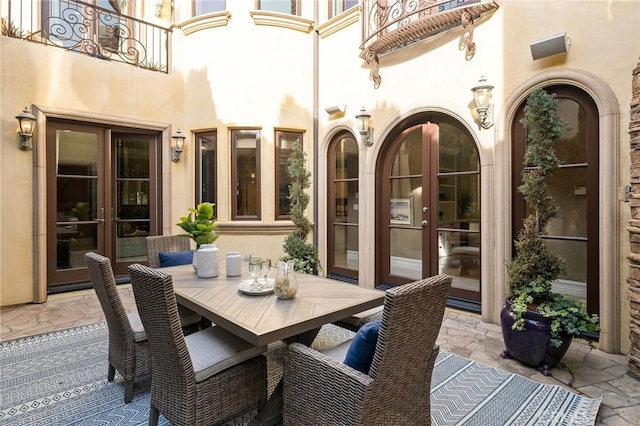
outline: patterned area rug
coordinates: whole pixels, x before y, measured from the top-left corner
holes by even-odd
[[[0,342],[0,423],[4,426],[97,425],[137,425],[148,424],[150,378],[137,380],[132,403],[124,404],[122,378],[116,375],[115,383],[107,383],[107,330],[104,322],[93,325],[3,342]],[[431,397],[433,425],[593,425],[601,400],[585,398],[557,386],[546,385],[447,353],[443,352],[439,355],[433,374]],[[314,343],[314,348],[322,351],[354,336],[351,332],[328,324],[321,331]],[[281,361],[284,350],[284,344],[272,344],[269,349],[268,358],[270,391],[282,375]],[[224,426],[245,426],[255,415],[254,411],[228,422]],[[168,421],[161,416],[160,425],[169,425]]]

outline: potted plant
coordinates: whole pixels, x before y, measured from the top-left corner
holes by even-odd
[[[581,337],[599,330],[598,316],[587,314],[584,301],[576,302],[567,296],[552,292],[552,284],[565,270],[565,261],[547,246],[542,237],[550,220],[557,215],[557,206],[549,191],[547,177],[560,165],[553,145],[568,134],[569,127],[559,114],[557,99],[542,89],[535,89],[527,100],[522,123],[528,131],[522,184],[518,189],[523,195],[531,211],[525,220],[515,243],[516,254],[514,259],[507,264],[508,280],[507,302],[501,313],[502,331],[506,349],[501,356],[515,358],[522,362],[537,367],[544,375],[550,375],[550,369],[557,364],[567,351],[573,337]]]
[[[306,168],[306,155],[299,140],[295,140],[293,144],[288,166],[288,171],[292,181],[289,192],[291,221],[295,224],[297,229],[289,234],[285,239],[283,249],[287,255],[280,259],[284,261],[294,260],[296,271],[317,275],[321,268],[317,248],[306,239],[311,229],[311,224],[304,213],[309,201],[309,196],[305,191],[310,185],[311,174]]]
[[[189,237],[195,241],[197,248],[204,244],[210,244],[216,241],[218,236],[214,230],[217,226],[214,214],[214,204],[209,202],[198,204],[196,208],[189,208],[189,213],[186,217],[181,217],[180,221],[177,225],[187,233],[182,235]]]

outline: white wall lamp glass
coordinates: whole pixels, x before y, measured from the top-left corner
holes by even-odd
[[[474,97],[475,108],[480,120],[479,124],[482,129],[487,129],[493,126],[493,104],[491,104],[492,91],[494,86],[486,83],[487,81],[484,77],[480,77],[479,84],[471,89],[473,93]]]
[[[32,138],[35,127],[36,119],[34,115],[25,106],[23,111],[15,117],[18,120],[20,128],[20,138],[21,138],[19,146],[21,150],[32,150]]]
[[[180,156],[183,150],[186,137],[179,128],[172,136],[172,144],[171,149],[172,155],[171,159],[173,162],[177,162],[180,160]]]
[[[362,142],[369,146],[373,145],[373,129],[370,125],[370,121],[371,115],[367,113],[367,112],[363,106],[359,114],[355,116],[358,122],[358,128],[361,138]]]

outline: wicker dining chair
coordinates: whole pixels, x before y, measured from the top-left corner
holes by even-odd
[[[134,383],[135,378],[151,372],[151,362],[147,337],[137,312],[127,313],[120,298],[109,259],[96,253],[89,252],[84,255],[94,288],[104,313],[109,333],[108,360],[108,381],[113,382],[116,370],[123,376],[125,383],[125,391],[124,402],[128,404],[132,399]]]
[[[151,268],[157,268],[161,267],[161,263],[159,253],[164,252],[179,252],[191,250],[191,245],[190,243],[191,239],[183,235],[161,235],[157,236],[150,236],[146,237],[148,264]]]
[[[233,418],[259,407],[266,401],[267,377],[265,354],[267,346],[257,347],[217,326],[211,327],[186,336],[181,333],[175,296],[171,277],[160,270],[134,263],[129,268],[136,303],[148,337],[152,359],[151,408],[148,425],[157,426],[160,412],[174,425],[214,425]]]
[[[433,368],[439,349],[435,344],[442,322],[446,300],[451,286],[452,276],[439,275],[387,290],[384,303],[383,314],[372,364],[368,375],[343,364],[345,350],[335,352],[344,354],[339,358],[334,358],[298,343],[293,343],[287,348],[284,365],[283,414],[284,425],[364,425],[368,426],[409,425],[430,425],[430,387]]]
[[[150,373],[151,365],[147,337],[137,310],[127,313],[119,296],[111,264],[108,258],[93,252],[85,253],[85,258],[92,282],[105,316],[109,333],[109,356],[108,381],[113,382],[116,370],[121,374],[125,381],[125,403],[131,402],[135,378]],[[202,321],[201,316],[188,310],[180,311],[180,322],[186,334],[200,328]]]

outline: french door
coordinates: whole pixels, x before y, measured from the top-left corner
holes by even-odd
[[[479,159],[475,143],[465,129],[446,116],[434,116],[418,124],[409,125],[390,141],[383,151],[378,167],[378,198],[377,238],[379,242],[377,282],[389,285],[399,285],[441,273],[446,273],[454,277],[451,295],[475,302],[480,302],[480,202]]]
[[[85,252],[93,251],[110,258],[115,274],[126,274],[128,264],[146,261],[146,236],[155,235],[159,221],[158,196],[158,135],[152,134],[123,133],[103,127],[51,121],[47,129],[47,244],[47,278],[49,287],[85,281],[89,279],[84,259]]]

